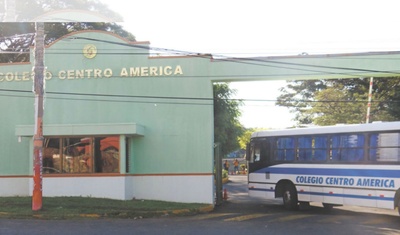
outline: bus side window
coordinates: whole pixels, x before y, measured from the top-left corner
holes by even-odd
[[[292,137],[280,137],[276,139],[276,144],[274,152],[274,160],[281,161],[294,161],[295,157],[294,142],[294,138]]]
[[[377,152],[378,142],[378,138],[379,134],[371,134],[369,140],[369,160],[372,161],[377,161],[378,157],[379,159]]]
[[[314,158],[315,161],[326,161],[327,159],[327,150],[328,146],[327,142],[328,138],[325,136],[318,136],[320,137],[315,137],[314,140],[315,149]]]
[[[358,135],[353,135],[353,138],[356,138],[355,144],[354,145],[356,146],[351,146],[355,148],[352,150],[353,154],[353,158],[350,158],[351,161],[357,161],[355,162],[364,161],[364,152],[365,136],[361,134],[356,134]]]
[[[397,162],[400,161],[400,133],[378,133],[380,134],[375,134],[371,136],[370,141],[371,145],[370,153],[371,155],[371,150],[375,150],[375,157],[377,161]],[[377,146],[374,149],[373,146]],[[371,142],[374,141],[373,145]]]
[[[306,137],[299,137],[298,140],[298,147],[299,161],[303,162],[304,161],[311,161],[312,159],[312,137],[304,136]]]
[[[337,161],[356,162],[364,160],[364,135],[351,134],[349,135],[334,135],[332,138],[332,160]]]
[[[332,160],[335,161],[339,161],[341,158],[341,153],[340,149],[341,145],[341,136],[339,135],[335,135],[333,136],[332,137]]]

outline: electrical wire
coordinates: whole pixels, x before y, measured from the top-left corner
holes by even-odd
[[[285,62],[273,61],[269,59],[255,58],[229,58],[225,56],[219,55],[213,55],[222,58],[218,60],[236,63],[240,63],[245,64],[280,68],[297,70],[301,71],[316,72],[322,72],[330,74],[347,75],[351,75],[347,73],[329,72],[318,70],[304,69],[288,67],[277,66],[269,65],[267,64],[279,64],[297,66],[309,67],[313,68],[334,69],[349,71],[365,72],[386,73],[391,74],[395,73],[399,73],[399,71],[390,71],[374,70],[355,68],[342,67],[328,66],[324,66],[308,64],[296,63]],[[183,55],[194,55],[198,56],[202,58],[210,59],[210,55],[198,53],[161,48],[145,46],[123,43],[85,37],[74,37],[74,39],[82,39],[86,40],[106,43],[137,48],[151,50],[169,52],[174,54]],[[253,63],[258,62],[262,63],[264,64]],[[330,56],[326,58],[331,58]],[[355,74],[351,74],[352,76]],[[247,62],[250,61],[251,63]]]
[[[214,101],[214,98],[178,97],[154,96],[145,96],[123,95],[85,93],[56,92],[46,92],[46,98],[55,99],[66,99],[66,97],[55,97],[56,95],[73,96],[77,96],[90,97],[88,98],[67,98],[82,101],[99,101],[120,102],[143,103],[153,103],[157,102],[160,103],[160,101],[149,101],[127,100],[118,100],[115,98],[125,98],[148,99],[176,100],[209,101]],[[320,101],[314,100],[293,99],[284,102],[291,103],[289,102],[312,103],[364,103],[369,101],[367,100],[324,100]],[[222,100],[234,101],[239,102],[276,102],[279,100],[263,99],[241,99],[223,98],[219,98]],[[32,91],[22,90],[16,90],[0,89],[0,92],[11,92],[29,94],[27,93],[32,93],[32,96],[14,95],[8,95],[10,96],[27,98],[34,98]],[[166,101],[161,103],[170,104],[184,104],[207,105],[211,105],[208,103],[187,103]],[[400,103],[400,100],[373,100],[370,102],[377,103]],[[93,97],[107,97],[110,99],[96,99]],[[7,96],[4,94],[0,94],[2,96]],[[55,96],[48,96],[53,95]]]
[[[386,73],[391,75],[396,74],[400,74],[400,71],[390,71],[376,70],[356,68],[346,67],[328,66],[299,63],[287,62],[272,60],[267,57],[245,58],[229,58],[225,56],[219,55],[212,55],[213,56],[219,57],[218,61],[222,61],[236,63],[251,65],[279,68],[287,70],[296,70],[298,71],[313,72],[309,75],[331,74],[336,75],[343,75],[352,77],[355,76],[363,76],[358,72],[379,73]],[[118,45],[160,52],[177,55],[190,56],[196,56],[202,58],[210,59],[211,55],[198,53],[178,50],[154,47],[145,46],[118,42],[99,39],[90,38],[86,37],[78,37],[73,37],[63,39],[65,40],[74,40],[79,39]],[[105,52],[102,54],[119,55],[149,55],[149,53],[139,53],[135,52],[131,53],[109,52]],[[337,72],[327,71],[324,69],[332,69],[337,70],[352,71],[350,72]],[[310,68],[318,68],[324,70],[307,69]],[[293,67],[289,66],[299,66],[303,68]],[[297,74],[288,74],[285,76],[295,75]],[[70,54],[76,54],[73,52],[67,52]],[[60,54],[62,53],[52,52],[55,54]],[[47,54],[52,54],[51,50],[49,53]],[[260,76],[266,76],[264,75],[257,75]],[[332,58],[331,56],[326,58]]]
[[[301,73],[296,75],[308,75],[329,74],[348,75],[352,76],[357,75],[358,72],[381,73],[389,73],[387,74],[399,73],[399,71],[388,71],[365,69],[346,67],[316,65],[300,63],[286,62],[273,60],[261,57],[251,58],[230,58],[219,55],[215,55],[219,57],[218,61],[222,61],[252,65],[271,67],[294,70],[312,72],[308,74]],[[161,48],[151,47],[110,41],[83,37],[71,37],[70,39],[79,39],[119,45],[148,50],[159,51],[167,53],[171,53],[176,55],[195,56],[202,58],[210,59],[210,55],[207,55],[198,53]],[[214,100],[211,98],[177,97],[136,96],[124,95],[89,94],[58,92],[47,92],[47,94],[58,95],[77,95],[82,96],[124,98],[164,99],[181,100]],[[235,78],[242,78],[246,77],[248,78],[276,76],[284,76],[295,75],[297,74],[272,74],[264,75],[266,74],[255,75],[257,74],[249,75],[217,75],[209,76],[205,75],[193,76],[178,76],[181,77],[203,77],[220,78],[224,77]],[[131,53],[122,52],[105,52],[102,54],[119,55],[148,55],[148,53],[139,53],[135,52]],[[367,102],[365,101],[320,101],[298,100],[290,100],[289,102],[301,102],[305,103],[316,102]],[[324,69],[332,69],[339,70],[350,71],[353,73],[345,72],[346,73],[338,72],[328,72]],[[244,101],[266,101],[273,102],[270,100],[233,99],[232,99],[229,100]],[[105,99],[101,100],[97,99],[96,101],[133,102],[131,101],[125,101],[109,100]],[[315,68],[323,70],[308,69],[304,69],[290,66],[295,66]],[[51,52],[50,50],[49,54],[63,54],[60,52]],[[398,101],[375,101],[372,102],[400,102]],[[65,53],[72,54],[79,54],[70,51]],[[77,100],[88,100],[90,99],[74,98]],[[115,78],[119,78],[122,76],[111,76]],[[51,98],[57,99],[54,97],[48,97]]]

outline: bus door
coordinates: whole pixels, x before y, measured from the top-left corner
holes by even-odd
[[[270,159],[270,144],[268,141],[264,140],[262,141],[253,141],[249,144],[247,145],[246,156],[247,159],[249,164],[249,173],[253,172],[258,171],[269,166],[271,164]]]
[[[248,162],[248,169],[249,191],[249,196],[256,197],[263,197],[261,198],[269,197],[273,198],[274,191],[271,189],[271,185],[268,184],[270,178],[268,168],[270,164],[270,144],[265,140],[261,141],[253,141],[248,145],[246,154]]]

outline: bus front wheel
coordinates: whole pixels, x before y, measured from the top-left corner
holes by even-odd
[[[297,210],[298,208],[298,201],[297,192],[295,186],[290,184],[286,184],[284,187],[283,194],[283,203],[285,208],[291,210]]]

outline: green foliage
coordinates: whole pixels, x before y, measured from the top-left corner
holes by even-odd
[[[281,88],[282,94],[278,98],[277,105],[289,107],[292,112],[296,114],[295,120],[300,124],[333,125],[339,123],[349,124],[354,123],[364,123],[366,119],[370,78],[357,78],[355,79],[310,80],[304,81],[289,81],[287,87]],[[374,78],[373,91],[370,117],[370,121],[389,121],[400,120],[400,103],[399,101],[400,95],[398,91],[400,87],[400,77],[391,77],[389,78]]]
[[[228,178],[228,174],[229,175],[227,170],[224,170],[223,168],[222,173],[222,178],[224,179]]]
[[[30,60],[29,55],[29,47],[33,45],[35,29],[34,23],[24,22],[12,22],[7,23],[0,23],[0,51],[11,52],[13,53],[0,53],[0,63],[26,62]],[[110,18],[120,18],[117,13],[113,12],[98,0],[60,0],[56,1],[50,0],[39,0],[35,1],[16,1],[16,7],[18,12],[22,12],[25,14],[19,14],[19,21],[23,21],[52,10],[73,9],[86,9],[92,11],[97,12]],[[115,23],[99,22],[89,22],[91,23],[79,22],[51,23],[45,23],[45,32],[46,36],[45,41],[47,45],[53,42],[59,38],[69,33],[84,30],[101,30],[114,33],[131,41],[135,41],[135,37],[130,33],[125,30],[119,25]],[[4,6],[4,0],[0,0],[0,6]]]
[[[231,96],[234,94],[235,90],[230,89],[227,83],[217,83],[213,85],[214,89],[214,142],[221,144],[221,154],[225,155],[239,148],[238,138],[243,132],[243,128],[238,119],[241,114],[239,108],[242,102],[235,100],[230,100]]]
[[[99,0],[33,0],[15,0],[15,6],[17,14],[17,21],[21,22],[26,21],[24,22],[31,21],[41,15],[47,13],[51,11],[67,9],[85,10],[98,13],[103,16],[111,19],[115,19],[115,21],[119,21],[123,18],[119,14],[109,10],[107,5],[103,3]],[[0,13],[4,12],[5,0],[0,0]]]
[[[246,128],[242,134],[238,138],[240,149],[246,149],[247,142],[248,143],[249,143],[251,138],[252,133],[255,133],[253,132],[264,130],[263,128]]]
[[[251,134],[254,132],[253,129],[246,129],[241,136],[238,137],[239,145],[241,149],[246,149],[246,144],[250,142]]]
[[[334,125],[338,123],[346,123],[348,124],[365,122],[366,117],[365,112],[367,107],[366,107],[365,103],[359,102],[352,102],[358,100],[359,95],[355,94],[352,98],[348,90],[346,90],[342,84],[338,84],[331,87],[329,87],[324,90],[318,91],[315,94],[315,102],[311,104],[311,108],[308,112],[312,115],[314,115],[313,123],[317,125]],[[361,99],[365,99],[365,97],[360,97]]]
[[[0,54],[0,63],[24,62],[29,61],[29,47],[33,45],[35,27],[33,23],[0,23],[0,51],[15,52],[12,54]],[[71,22],[67,23],[45,23],[45,30],[46,38],[44,43],[48,45],[64,35],[74,32],[84,30],[101,30],[114,33],[131,41],[135,41],[135,37],[130,33],[126,31],[119,25],[115,23],[94,23]],[[15,37],[16,34],[21,36]]]
[[[326,85],[324,80],[297,80],[293,81],[288,81],[287,86],[280,89],[281,95],[277,99],[276,105],[288,107],[295,115],[295,119],[298,123],[303,124],[309,124],[313,122],[313,117],[308,111],[310,108],[310,104],[304,101],[310,100],[314,97],[314,93],[321,90],[326,89]]]

